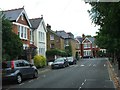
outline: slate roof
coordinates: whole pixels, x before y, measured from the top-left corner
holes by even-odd
[[[82,43],[83,39],[82,37],[76,37],[77,40],[81,43]]]
[[[61,31],[56,31],[57,35],[58,35],[65,39],[69,38],[69,35],[63,30]]]
[[[26,13],[24,9],[24,7],[20,8],[8,10],[3,11],[4,16],[8,19],[8,20],[17,22],[17,21],[22,13],[24,13],[22,14],[26,16],[25,17],[30,27],[31,27],[31,24]]]
[[[95,39],[94,37],[88,37],[89,40],[93,43],[94,43]]]
[[[88,38],[94,45],[95,41],[95,38],[93,37],[85,37]],[[83,39],[82,37],[76,37],[77,40],[82,43]]]
[[[42,20],[42,18],[35,18],[33,19],[29,19],[33,29],[37,29],[39,25]]]
[[[3,11],[3,13],[8,20],[13,21],[15,20],[16,21],[20,14],[24,9],[25,8],[17,8],[19,9],[14,9]]]

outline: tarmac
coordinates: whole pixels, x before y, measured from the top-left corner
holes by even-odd
[[[115,86],[117,90],[120,90],[120,78],[118,77],[117,66],[116,66],[109,61],[106,63],[108,63],[108,67],[109,73],[111,79],[114,83]],[[48,64],[48,66],[43,67],[45,68],[41,68],[37,69],[39,70],[39,74],[42,73],[46,72],[52,69],[51,68]]]

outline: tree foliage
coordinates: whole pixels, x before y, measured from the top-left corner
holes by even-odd
[[[66,56],[67,55],[65,51],[57,49],[54,49],[46,51],[46,56],[48,57],[57,55],[60,56]]]
[[[23,50],[23,45],[21,41],[18,36],[17,34],[16,36],[16,34],[12,32],[12,25],[10,21],[6,19],[5,18],[4,16],[2,19],[2,56],[3,60],[9,60],[17,58],[17,56],[21,55],[21,54]]]
[[[114,53],[116,53],[120,51],[119,44],[120,46],[120,34],[119,36],[120,32],[120,2],[114,3],[116,2],[112,3],[114,2],[90,2],[92,3],[88,3],[92,6],[92,8],[89,12],[90,15],[93,23],[95,23],[95,24],[100,26],[99,32],[97,32],[96,40],[96,44],[97,43],[99,47],[104,48],[106,48],[109,52]]]
[[[96,44],[97,43],[99,47],[105,48],[107,49],[107,53],[108,51],[110,56],[111,55],[113,59],[113,63],[116,59],[117,60],[119,64],[118,67],[119,65],[119,71],[120,69],[120,34],[119,36],[120,32],[120,2],[106,2],[108,3],[104,2],[92,2],[88,3],[92,6],[92,8],[89,12],[90,16],[91,16],[92,22],[96,23],[95,24],[100,26],[99,32],[97,32],[96,40]]]

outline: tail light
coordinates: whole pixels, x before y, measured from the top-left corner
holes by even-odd
[[[14,69],[14,61],[11,61],[11,69]]]

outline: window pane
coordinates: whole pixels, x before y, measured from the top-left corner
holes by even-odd
[[[21,36],[23,39],[23,27],[21,25]]]

